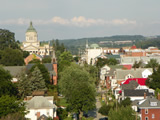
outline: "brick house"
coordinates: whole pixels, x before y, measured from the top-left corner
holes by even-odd
[[[152,96],[146,98],[146,99],[139,101],[138,106],[138,107],[140,111],[141,120],[160,120],[160,94],[158,94],[158,99],[157,99]]]
[[[40,55],[35,54],[31,54],[24,59],[25,65],[29,65],[27,64],[34,59],[38,59],[38,60],[42,61],[42,58],[44,58]]]

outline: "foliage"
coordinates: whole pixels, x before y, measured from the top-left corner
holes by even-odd
[[[42,59],[42,63],[51,63],[51,57],[45,57]]]
[[[107,59],[98,58],[97,63],[96,61],[96,65],[98,68],[102,68],[104,65],[108,64],[106,65],[114,65],[118,64],[117,60],[115,58],[111,58]]]
[[[28,57],[30,53],[27,51],[23,51],[23,58],[24,58]]]
[[[45,80],[44,80],[41,72],[38,67],[35,67],[33,72],[32,72],[30,77],[31,91],[40,90],[45,90],[46,89]]]
[[[32,73],[37,66],[40,71],[43,77],[43,78],[45,81],[46,87],[47,85],[47,88],[50,83],[50,76],[48,71],[44,65],[45,64],[36,63],[38,64],[33,65],[31,69],[30,68],[30,73],[31,71]]]
[[[38,59],[33,59],[28,63],[33,63],[40,64],[40,60]]]
[[[66,117],[67,119],[68,113],[66,110],[67,109],[58,108],[57,111],[57,115],[59,116],[59,120],[64,120]]]
[[[158,88],[156,88],[155,93],[156,98],[158,99],[158,94],[160,94],[160,89]]]
[[[25,116],[18,112],[15,113],[12,113],[2,117],[0,120],[15,120],[13,119],[20,120],[28,120],[24,117]]]
[[[65,67],[70,66],[70,65],[73,60],[72,54],[68,51],[63,52],[59,57],[58,66],[59,73],[60,72],[61,72]]]
[[[160,65],[157,70],[153,69],[153,71],[152,75],[150,75],[146,81],[146,85],[149,86],[149,87],[154,89],[159,88],[160,90]]]
[[[1,54],[0,64],[2,64],[6,66],[22,66],[24,63],[23,55],[21,51],[17,49],[7,48],[2,51],[1,52],[2,56]]]
[[[14,85],[11,81],[12,77],[9,72],[9,71],[4,70],[0,65],[0,97],[3,95],[8,95],[12,96],[17,95],[18,92],[16,87],[15,84]]]
[[[27,95],[31,95],[33,91],[38,90],[45,90],[46,88],[45,81],[42,76],[41,71],[37,68],[39,67],[35,67],[34,69],[35,70],[31,72],[30,75],[27,75],[23,72],[20,74],[18,84],[19,93],[22,99],[23,98],[27,96]]]
[[[135,61],[132,67],[133,68],[137,68],[144,67],[142,66],[143,62],[142,61],[136,62],[138,61]]]
[[[67,100],[68,103],[71,109],[71,111],[78,113],[80,113],[80,115],[82,115],[82,111],[87,111],[93,109],[95,106],[95,85],[93,80],[91,79],[90,78],[89,73],[85,70],[83,69],[79,66],[75,64],[72,64],[72,65],[63,70],[60,74],[61,77],[59,81],[60,90]]]
[[[0,118],[3,116],[5,116],[12,113],[17,113],[18,111],[21,115],[25,115],[25,104],[21,101],[17,100],[15,97],[11,97],[7,95],[5,96],[1,96],[0,99]]]
[[[159,65],[158,61],[155,59],[150,59],[150,60],[146,66],[144,67],[149,68],[153,68],[154,69],[158,67]]]
[[[108,118],[110,120],[135,120],[136,119],[136,115],[132,108],[129,106],[125,107],[121,106],[123,107],[119,107],[116,111],[116,109],[112,109],[109,111]]]
[[[15,41],[14,33],[9,31],[10,30],[0,29],[0,50],[3,50],[7,48],[18,49],[19,49],[18,43],[19,42]]]
[[[26,75],[25,71],[22,71],[19,76],[18,80],[18,84],[19,96],[20,94],[21,98],[25,98],[27,96],[31,95],[31,84],[29,76]]]
[[[129,97],[127,97],[127,98],[122,101],[121,101],[120,105],[125,107],[131,105],[132,102],[131,101]]]
[[[112,107],[109,105],[104,104],[99,110],[98,112],[102,114],[102,115],[106,115],[107,116],[109,112],[109,111]]]

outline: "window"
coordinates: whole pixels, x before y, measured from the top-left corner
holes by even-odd
[[[151,102],[150,105],[153,106],[157,106],[157,102]]]
[[[155,116],[156,115],[152,114],[152,118],[155,118]]]
[[[148,109],[145,109],[145,114],[148,114]]]
[[[148,117],[145,117],[145,120],[149,120]]]

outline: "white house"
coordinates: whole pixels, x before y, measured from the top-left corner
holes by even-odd
[[[53,97],[46,97],[40,96],[36,96],[31,99],[32,100],[27,101],[26,105],[27,111],[28,111],[30,112],[26,115],[24,116],[27,118],[31,120],[37,120],[40,116],[44,115],[48,117],[52,117],[52,118],[56,117],[56,110],[57,108],[55,104],[53,104]]]

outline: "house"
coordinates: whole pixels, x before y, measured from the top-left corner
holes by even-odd
[[[31,54],[24,59],[25,65],[28,65],[30,61],[35,60],[33,59],[37,59],[41,61],[42,61],[42,57],[43,58],[41,55],[35,54]]]
[[[56,117],[56,111],[57,107],[54,103],[53,105],[53,97],[36,96],[35,96],[33,98],[27,101],[26,102],[26,107],[27,111],[30,111],[25,115],[25,119],[26,118],[33,120],[36,120],[40,118],[41,116],[45,116],[53,118]],[[47,99],[51,99],[50,101]]]
[[[18,81],[18,77],[22,71],[25,71],[25,66],[4,66],[3,68],[8,71],[9,71],[13,78],[12,78],[11,82],[16,83]]]
[[[160,94],[158,94],[158,99],[157,99],[152,96],[147,97],[147,98],[142,100],[138,102],[138,105],[137,105],[140,111],[141,120],[160,120]]]
[[[153,93],[150,93],[149,90],[147,90],[139,89],[141,90],[137,89],[138,90],[130,89],[126,89],[122,90],[122,97],[121,95],[122,99],[123,100],[128,97],[132,100],[130,101],[141,100],[147,97],[148,96],[153,95]]]

